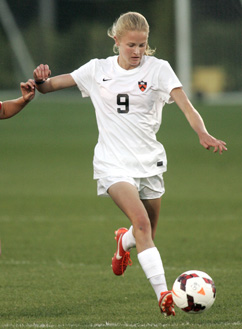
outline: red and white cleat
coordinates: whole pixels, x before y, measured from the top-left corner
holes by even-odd
[[[175,315],[174,304],[172,296],[172,292],[170,291],[164,291],[166,292],[162,292],[161,295],[159,302],[159,305],[161,312],[162,313],[167,316],[173,315],[174,317]]]
[[[112,267],[114,274],[118,276],[123,275],[123,274],[129,264],[130,267],[132,264],[132,262],[130,258],[130,252],[124,250],[122,246],[122,238],[124,234],[128,231],[127,228],[119,228],[119,229],[115,231],[115,238],[117,242],[117,249],[112,260]]]

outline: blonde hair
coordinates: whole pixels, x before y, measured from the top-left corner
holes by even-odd
[[[127,13],[120,15],[120,16],[107,31],[108,36],[114,39],[115,35],[119,41],[123,35],[128,31],[142,31],[147,33],[147,38],[148,40],[149,32],[149,25],[145,17],[142,15],[136,12],[127,12]],[[154,49],[151,49],[147,43],[145,54],[146,55],[153,55],[155,51]],[[115,54],[119,53],[119,49],[117,45],[115,44],[114,43],[113,50]]]

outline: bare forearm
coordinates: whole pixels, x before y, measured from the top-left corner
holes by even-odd
[[[195,108],[193,106],[182,89],[181,88],[177,88],[172,90],[171,95],[174,101],[175,101],[186,117],[189,123],[194,130],[197,134],[199,138],[200,143],[204,148],[209,149],[211,148],[209,147],[214,147],[214,152],[217,152],[219,150],[220,155],[225,150],[227,150],[225,142],[217,139],[209,134],[205,126],[204,122],[202,118]]]
[[[208,133],[203,120],[201,116],[196,109],[192,107],[192,110],[186,111],[184,113],[189,123],[193,129],[198,135],[199,136],[204,133]]]
[[[29,101],[23,99],[25,98],[21,97],[20,98],[12,100],[4,101],[2,104],[0,112],[0,119],[7,119],[15,115],[23,109],[29,102]]]
[[[48,65],[45,65],[41,64],[34,70],[33,74],[36,86],[36,88],[39,92],[44,94],[71,87],[75,86],[76,84],[71,75],[70,74],[66,74],[60,75],[50,78],[51,72]]]
[[[39,92],[44,94],[67,88],[72,87],[76,85],[73,79],[70,74],[66,74],[62,75],[56,76],[52,78],[48,78],[47,80],[42,83],[38,82],[36,84],[36,88]]]
[[[181,88],[177,88],[172,91],[171,94],[172,97],[184,114],[189,123],[196,133],[199,135],[203,133],[208,133],[205,126],[204,122],[201,116],[198,112],[193,106],[182,89]]]

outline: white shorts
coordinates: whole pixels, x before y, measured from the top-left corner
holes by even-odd
[[[155,176],[143,178],[135,178],[122,176],[118,177],[108,177],[102,178],[97,180],[97,192],[98,196],[109,196],[108,191],[111,185],[112,185],[119,182],[127,182],[133,185],[137,188],[141,200],[148,199],[153,199],[160,198],[165,192],[163,176],[164,175],[160,174]]]

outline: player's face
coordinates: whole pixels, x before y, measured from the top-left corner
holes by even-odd
[[[128,31],[118,40],[115,36],[115,40],[116,44],[119,48],[119,55],[118,59],[119,65],[123,68],[127,70],[135,68],[140,64],[142,57],[144,54],[146,49],[147,43],[147,33],[143,31]]]

